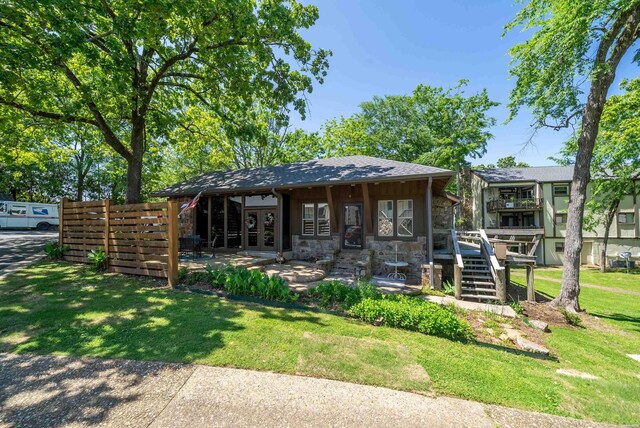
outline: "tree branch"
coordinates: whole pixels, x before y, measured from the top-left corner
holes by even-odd
[[[62,121],[68,123],[79,123],[90,124],[96,126],[98,126],[97,122],[93,119],[74,115],[67,115],[35,109],[29,106],[14,101],[10,101],[0,96],[0,104],[15,108],[28,113],[33,116]]]

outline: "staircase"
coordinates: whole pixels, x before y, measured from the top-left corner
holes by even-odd
[[[478,254],[463,254],[462,258],[464,265],[462,272],[462,298],[466,299],[489,300],[493,301],[498,300],[495,281],[491,273],[487,260],[478,251]]]

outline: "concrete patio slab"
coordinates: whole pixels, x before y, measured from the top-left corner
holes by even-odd
[[[510,306],[483,303],[460,300],[456,300],[455,298],[447,296],[440,296],[424,295],[423,298],[429,301],[443,305],[452,305],[467,310],[490,312],[499,315],[512,318],[516,318],[517,314]]]

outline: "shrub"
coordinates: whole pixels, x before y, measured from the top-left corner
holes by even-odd
[[[453,284],[451,282],[447,281],[443,283],[443,293],[446,295],[451,296],[455,296],[455,288]]]
[[[183,283],[186,282],[187,278],[188,274],[189,276],[189,271],[187,267],[183,266],[178,269],[178,281],[179,283]]]
[[[108,258],[103,248],[99,247],[99,248],[92,250],[87,254],[87,258],[91,263],[94,270],[98,271],[102,271],[106,270]]]
[[[289,289],[285,280],[279,277],[275,276],[270,277],[257,269],[251,270],[240,267],[226,266],[217,270],[207,266],[202,274],[206,275],[207,280],[216,288],[223,288],[228,294],[257,297],[269,300],[275,300],[285,302],[293,302],[299,297]]]
[[[209,278],[207,272],[199,271],[192,271],[194,272],[189,272],[184,281],[188,286],[192,286],[196,284],[206,282],[204,283],[209,283]]]
[[[458,319],[453,312],[436,304],[417,298],[405,296],[395,296],[391,295],[376,299],[367,298],[354,305],[350,311],[353,316],[375,325],[383,325],[416,331],[426,334],[457,340],[468,340],[473,338],[473,332],[467,321]]]
[[[524,307],[518,301],[514,301],[510,303],[511,308],[519,315],[523,314],[524,310]]]
[[[583,327],[582,322],[582,318],[578,315],[574,313],[570,312],[565,309],[561,309],[561,312],[568,324],[578,327]]]
[[[318,298],[321,306],[328,307],[342,306],[343,308],[348,309],[365,298],[376,299],[380,297],[380,294],[377,290],[376,286],[368,282],[359,282],[356,287],[350,286],[338,280],[320,282],[317,286],[309,291],[310,296]]]
[[[68,247],[61,247],[57,241],[53,241],[46,244],[44,251],[46,254],[48,259],[53,260],[58,260],[63,258],[64,254],[68,249]]]

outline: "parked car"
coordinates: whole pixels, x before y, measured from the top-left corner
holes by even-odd
[[[59,226],[59,212],[58,205],[54,204],[48,204],[12,201],[0,201],[0,229],[9,228],[25,228],[41,230],[49,230],[50,228]]]

